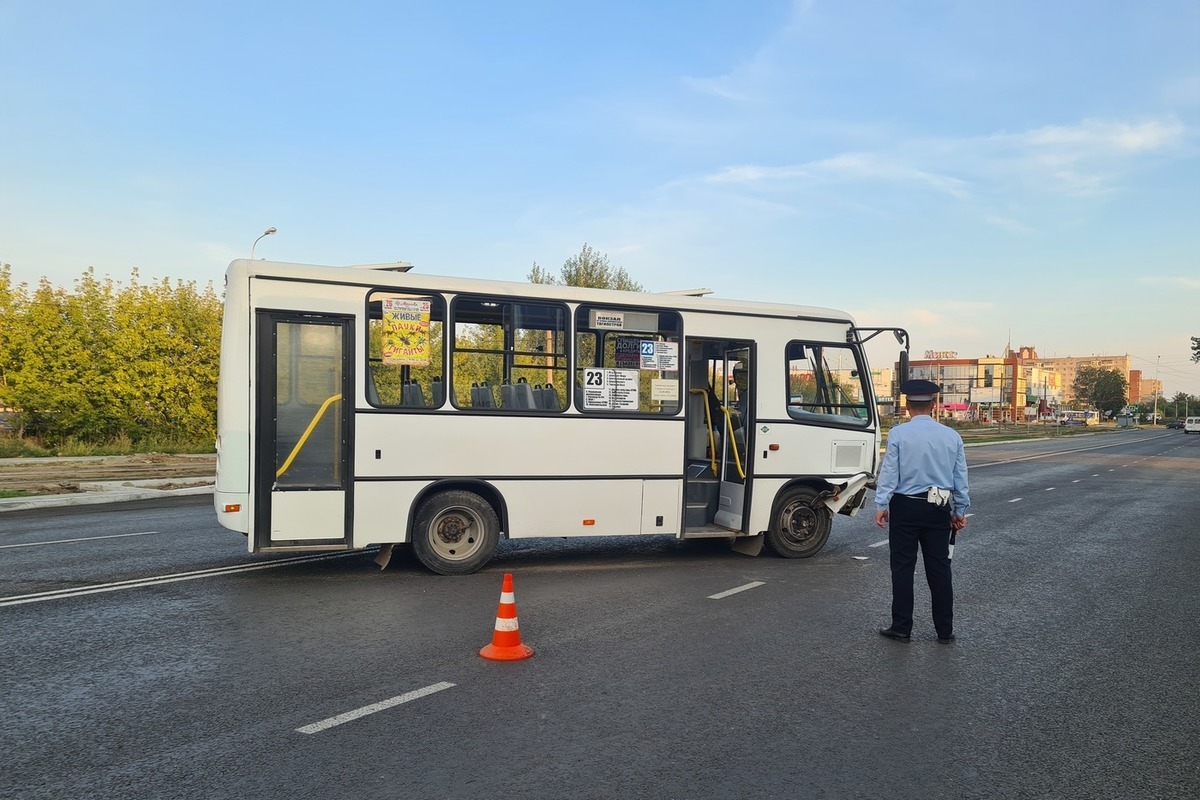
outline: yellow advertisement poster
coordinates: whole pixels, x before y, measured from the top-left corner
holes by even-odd
[[[430,362],[430,300],[385,298],[382,304],[382,363],[387,365],[427,366]]]

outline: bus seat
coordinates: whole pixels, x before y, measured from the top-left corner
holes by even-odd
[[[573,394],[573,401],[577,410],[582,410],[584,406],[584,395],[582,386],[578,383],[575,384]]]
[[[542,401],[541,408],[548,410],[558,411],[562,409],[560,399],[555,388],[552,384],[546,384],[541,390],[540,396]]]
[[[381,402],[375,380],[375,372],[372,370],[367,373],[365,384],[367,400],[370,404],[376,406],[380,406]]]
[[[495,395],[490,385],[484,380],[480,385],[480,407],[488,408],[492,408],[496,407],[496,402]]]
[[[500,407],[505,408],[512,408],[516,407],[516,398],[514,386],[506,380],[502,382],[500,389]]]
[[[427,405],[423,390],[418,382],[414,379],[406,382],[403,386],[402,391],[402,405],[410,407],[426,407]]]
[[[532,388],[525,378],[519,378],[517,384],[513,385],[514,407],[521,409],[536,409],[536,404]]]
[[[434,377],[431,385],[432,399],[432,407],[439,408],[444,404],[445,398],[445,388],[440,376]]]

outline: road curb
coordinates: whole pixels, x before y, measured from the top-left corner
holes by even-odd
[[[0,513],[4,512],[146,500],[195,495],[212,494],[214,490],[215,478],[208,479],[204,478],[184,479],[152,479],[133,481],[92,482],[79,484],[80,492],[76,493],[45,495],[0,499]],[[185,483],[194,485],[171,489],[155,488],[163,486],[178,486]]]

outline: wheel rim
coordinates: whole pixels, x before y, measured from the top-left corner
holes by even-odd
[[[805,502],[799,500],[789,503],[785,508],[781,516],[781,532],[786,540],[791,544],[802,545],[810,541],[817,535],[819,528],[819,519],[815,510]]]
[[[460,507],[443,510],[431,521],[427,533],[427,540],[437,556],[450,561],[460,561],[470,558],[478,552],[482,545],[484,525],[481,517],[469,509]]]

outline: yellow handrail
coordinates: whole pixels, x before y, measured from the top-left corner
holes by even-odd
[[[726,407],[721,407],[726,420],[729,437],[729,446],[734,455],[735,461],[740,477],[744,480],[746,476],[739,456],[730,410]]]
[[[703,394],[705,402],[703,404],[705,419],[710,442],[710,448],[711,468],[715,476],[719,474],[716,457],[716,449],[714,432],[707,399],[707,390],[703,389],[689,389],[690,394]]]
[[[316,413],[306,429],[275,475],[277,479],[283,475],[290,467],[293,461],[300,451],[330,405],[342,399],[342,395],[340,393],[327,398]]]

